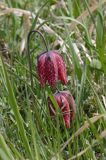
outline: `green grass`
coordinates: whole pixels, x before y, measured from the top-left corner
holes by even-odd
[[[19,160],[23,159],[32,160],[70,160],[74,159],[83,160],[94,160],[98,159],[102,160],[106,160],[106,30],[105,32],[106,24],[106,17],[105,15],[106,1],[93,1],[83,0],[80,4],[79,0],[72,1],[70,0],[63,1],[60,5],[59,1],[53,0],[46,2],[45,0],[41,1],[26,0],[22,1],[4,0],[0,5],[0,75],[0,160],[11,160],[15,159]],[[48,87],[42,88],[40,85],[37,73],[36,64],[37,66],[37,55],[46,50],[41,38],[37,34],[32,37],[30,48],[35,48],[34,52],[31,56],[32,60],[32,72],[34,87],[31,87],[30,74],[27,53],[27,35],[31,29],[38,29],[44,36],[48,45],[49,50],[56,49],[63,55],[67,66],[68,79],[69,81],[67,86],[64,86],[58,83],[58,90],[70,90],[75,99],[77,111],[75,119],[71,124],[70,129],[66,129],[62,116],[59,111],[59,113],[54,121],[50,116],[47,101],[47,97],[50,96],[57,109],[57,106],[54,100],[53,93],[56,91]],[[18,9],[17,14],[12,8]],[[29,16],[29,11],[32,13]],[[3,8],[4,5],[5,11]]]

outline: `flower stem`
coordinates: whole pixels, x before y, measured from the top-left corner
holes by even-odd
[[[46,52],[48,52],[48,49],[46,41],[44,37],[40,31],[36,30],[33,30],[29,32],[27,39],[27,53],[29,65],[30,75],[31,85],[32,91],[33,89],[33,83],[32,70],[32,60],[30,56],[33,51],[34,53],[35,48],[31,50],[30,49],[30,42],[31,38],[30,38],[32,34],[37,33],[41,36],[45,45],[46,49],[45,53]]]

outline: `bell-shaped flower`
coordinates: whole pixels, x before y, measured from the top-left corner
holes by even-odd
[[[64,121],[67,128],[70,128],[70,121],[73,120],[76,112],[76,108],[74,99],[70,92],[68,91],[59,91],[58,93],[54,94],[54,97],[57,103],[60,108],[63,115]],[[49,112],[50,110],[50,115],[54,117],[55,115],[56,117],[56,110],[51,100],[50,101],[50,96],[48,99]]]
[[[58,80],[59,80],[64,84],[66,85],[67,83],[67,76],[65,63],[62,56],[56,51],[48,51],[50,52],[45,52],[39,55],[38,58],[38,63],[37,65],[39,77],[41,85],[44,86],[48,83],[49,85],[53,87],[54,85],[55,87]]]

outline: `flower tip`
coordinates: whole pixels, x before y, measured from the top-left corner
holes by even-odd
[[[66,85],[67,85],[68,81],[67,78],[65,79],[63,84]]]
[[[66,128],[68,128],[69,130],[70,126],[70,120],[66,120],[68,121],[65,121]]]

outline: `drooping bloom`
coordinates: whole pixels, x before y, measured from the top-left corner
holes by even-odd
[[[42,86],[45,86],[46,82],[47,83],[51,86],[56,86],[57,81],[60,80],[63,84],[67,84],[67,76],[65,63],[62,56],[56,51],[48,51],[50,52],[45,52],[39,55],[38,58],[38,63],[37,65],[38,71],[40,82]]]
[[[63,115],[64,121],[67,128],[70,128],[70,120],[73,120],[76,112],[76,108],[74,99],[70,92],[68,91],[59,91],[58,93],[54,94],[54,97],[57,103],[60,108]],[[50,115],[54,117],[55,115],[56,117],[56,110],[51,100],[50,99],[49,97],[48,99],[48,103],[50,114]]]

